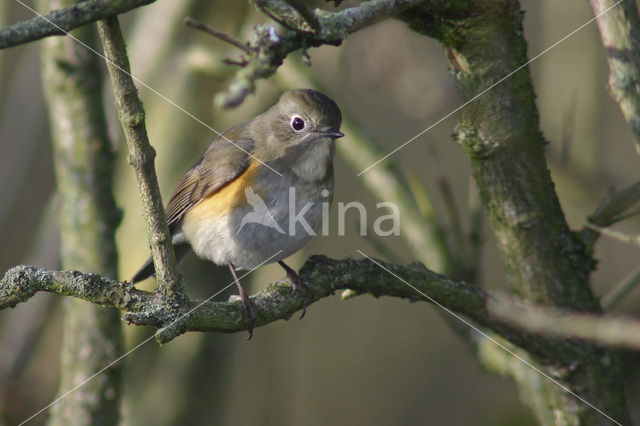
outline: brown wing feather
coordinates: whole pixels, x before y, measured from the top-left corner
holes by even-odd
[[[178,183],[167,204],[166,209],[167,220],[170,227],[182,218],[186,212],[208,196],[214,193],[226,184],[239,176],[246,170],[250,163],[248,154],[253,148],[253,140],[246,137],[238,137],[238,135],[247,135],[242,130],[246,127],[246,123],[224,132],[226,137],[234,142],[234,145],[223,138],[219,137],[210,145],[197,163],[185,173]]]

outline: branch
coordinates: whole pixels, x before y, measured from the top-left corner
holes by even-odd
[[[635,245],[640,247],[640,235],[630,234],[603,227],[598,226],[591,223],[586,223],[585,227],[594,231],[598,233],[614,239],[621,242]]]
[[[125,46],[117,17],[111,17],[97,23],[107,63],[107,67],[114,91],[116,110],[124,131],[129,150],[129,162],[135,171],[139,193],[142,199],[143,211],[147,227],[158,284],[158,290],[163,298],[175,299],[186,298],[186,294],[182,285],[173,248],[154,166],[155,151],[149,143],[145,125],[145,113],[132,78]]]
[[[605,346],[621,347],[640,350],[640,321],[636,319],[611,316],[600,316],[587,314],[566,312],[555,309],[546,308],[539,306],[519,306],[506,300],[491,300],[488,305],[489,311],[493,317],[501,318],[519,328],[536,334],[540,333],[564,338],[586,340]]]
[[[154,293],[139,290],[129,283],[116,281],[96,275],[74,271],[51,271],[25,266],[17,266],[8,271],[0,282],[0,310],[11,307],[27,300],[39,291],[49,292],[74,297],[104,306],[112,306],[127,312],[126,319],[135,324],[153,325],[159,328],[158,339],[164,343],[187,331],[211,331],[234,332],[246,330],[248,326],[241,301],[221,302],[205,302],[198,300],[181,300],[169,307]],[[307,306],[339,289],[350,289],[352,295],[368,293],[377,297],[385,295],[405,298],[413,301],[423,299],[416,291],[368,260],[334,260],[321,256],[313,256],[307,260],[300,272],[301,277],[309,288],[307,295]],[[385,267],[405,279],[440,303],[479,321],[486,317],[485,303],[487,295],[473,285],[454,281],[430,271],[418,263],[403,267],[380,263]],[[261,313],[256,319],[254,328],[281,319],[287,319],[302,307],[302,300],[285,281],[269,285],[251,299]],[[197,306],[193,313],[184,316]]]
[[[254,92],[257,79],[267,78],[274,74],[288,54],[299,49],[305,49],[309,47],[317,47],[325,44],[337,46],[350,34],[373,24],[396,13],[400,12],[424,2],[424,0],[373,0],[333,13],[318,9],[304,14],[309,16],[297,16],[297,20],[285,18],[282,14],[282,10],[298,10],[278,0],[260,0],[259,5],[260,9],[287,27],[277,31],[272,25],[262,25],[256,26],[250,40],[247,44],[250,54],[244,48],[245,60],[241,62],[242,68],[237,72],[226,93],[221,93],[216,96],[216,104],[225,107],[238,106],[249,94]],[[310,25],[304,25],[300,22],[308,22]]]
[[[113,195],[115,153],[108,134],[103,104],[103,77],[101,60],[85,46],[96,48],[96,36],[94,27],[85,26],[74,32],[75,41],[69,37],[48,39],[40,44],[43,83],[47,102],[59,201],[61,261],[63,268],[87,270],[112,278],[117,277],[118,254],[114,237],[121,217]],[[63,306],[62,345],[60,351],[60,377],[58,395],[65,398],[51,410],[50,424],[73,424],[80,418],[102,419],[105,423],[114,424],[119,422],[122,368],[110,369],[101,380],[91,382],[84,390],[67,396],[67,391],[76,386],[78,377],[88,377],[121,354],[124,344],[119,311],[69,299]],[[76,0],[46,0],[38,2],[49,7],[73,4]],[[87,349],[92,356],[86,357]]]
[[[588,218],[588,223],[604,229],[618,221],[622,214],[630,208],[640,200],[640,181],[633,184],[624,190],[618,191],[610,190],[603,200],[593,213]],[[595,243],[600,234],[593,226],[585,225],[581,232],[582,239],[589,250],[592,251]]]
[[[434,15],[420,7],[402,14],[412,29],[425,35],[435,37],[443,43],[455,76],[455,81],[465,106],[461,109],[455,137],[469,157],[473,176],[503,259],[508,282],[515,296],[532,303],[597,314],[602,310],[589,285],[589,276],[594,264],[590,254],[567,224],[555,191],[544,155],[545,142],[540,131],[534,91],[527,64],[526,45],[522,30],[522,13],[517,0],[482,0],[474,3],[472,9],[465,17]],[[556,364],[563,357],[553,358],[554,365],[542,362],[540,366],[571,372],[564,377],[563,383],[578,395],[624,423],[629,423],[620,365],[608,350],[580,342],[574,342],[566,349],[577,356],[564,364]],[[544,404],[534,408],[540,418],[563,414],[565,423],[596,424],[602,420],[596,412],[566,399],[565,391],[554,386],[544,390]],[[523,389],[530,390],[530,382],[519,382]]]
[[[617,283],[602,297],[601,302],[602,306],[605,311],[612,309],[615,305],[626,297],[640,282],[640,267],[637,267]]]
[[[491,317],[487,308],[490,296],[474,285],[454,280],[431,271],[416,263],[403,267],[378,261],[345,259],[336,260],[321,256],[311,256],[300,269],[300,275],[309,289],[306,296],[307,306],[342,289],[348,290],[349,297],[367,293],[376,297],[391,296],[416,301],[431,301],[474,322],[477,326],[492,330],[543,360],[557,362],[575,361],[585,346],[574,346],[571,342],[546,338],[523,332],[503,321]],[[115,307],[127,312],[124,319],[136,325],[151,325],[157,327],[156,338],[160,343],[165,343],[188,331],[237,332],[247,330],[249,323],[240,300],[216,302],[186,299],[167,304],[157,294],[139,290],[129,283],[116,281],[96,275],[74,271],[52,271],[26,266],[17,266],[8,271],[0,282],[0,310],[25,301],[40,291],[75,297],[100,305]],[[250,298],[260,312],[253,324],[254,328],[282,319],[287,319],[303,307],[303,302],[288,281],[284,280],[269,285]]]
[[[52,11],[43,18],[38,16],[28,20],[19,22],[0,30],[0,49],[11,47],[48,37],[58,35],[64,35],[73,29],[111,16],[115,16],[155,1],[156,0],[85,0],[77,4]]]
[[[637,83],[640,79],[640,20],[635,0],[625,0],[621,2],[617,0],[589,0],[595,16],[602,14],[596,21],[610,68],[609,81],[609,89],[613,98],[618,104],[636,140],[636,149],[640,154],[640,87]]]
[[[190,17],[184,19],[184,24],[193,28],[200,30],[209,34],[225,42],[230,44],[246,53],[251,54],[252,50],[246,45],[225,33],[221,31],[215,29],[205,24]]]

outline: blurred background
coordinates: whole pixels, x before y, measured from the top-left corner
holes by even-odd
[[[393,299],[362,296],[343,301],[335,295],[312,305],[301,322],[296,317],[256,329],[251,342],[245,334],[188,333],[161,347],[151,341],[124,359],[125,381],[123,413],[124,425],[221,424],[237,425],[336,424],[464,424],[485,425],[536,424],[532,414],[522,402],[512,381],[483,370],[466,341],[459,339],[436,306]],[[212,105],[213,94],[223,90],[235,69],[221,63],[225,57],[238,58],[239,51],[181,23],[189,15],[245,41],[253,25],[269,21],[247,2],[176,0],[159,2],[121,16],[133,74],[220,132],[267,109],[284,89],[312,84],[336,100],[348,120],[383,152],[389,152],[460,105],[440,44],[410,31],[400,21],[388,20],[350,36],[341,46],[310,49],[312,68],[303,68],[298,54],[291,55],[275,77],[259,83],[256,93],[235,110],[221,111]],[[570,226],[578,230],[612,185],[620,189],[638,180],[638,159],[627,124],[606,90],[607,67],[595,25],[590,25],[531,64],[543,132],[549,142],[547,159]],[[37,42],[0,52],[0,235],[0,274],[20,263],[59,269],[56,199],[46,107],[43,100]],[[61,298],[40,293],[30,301],[0,313],[0,423],[15,424],[51,402],[56,395],[61,334]],[[467,158],[451,138],[456,121],[455,114],[391,157],[402,176],[416,178],[426,187],[438,219],[445,228],[452,226],[438,182],[450,183],[465,231],[469,229],[469,196],[472,191]],[[392,262],[408,263],[416,259],[401,236],[378,241],[359,235],[355,211],[349,212],[346,236],[337,236],[336,202],[360,201],[368,207],[370,227],[379,214],[376,196],[370,193],[345,158],[336,158],[336,189],[329,236],[319,236],[289,261],[297,269],[310,254],[324,254],[335,258],[358,257],[355,249]],[[163,197],[167,197],[178,179],[216,135],[147,89],[138,88],[146,110],[150,140],[157,150],[157,168]],[[118,232],[121,279],[129,279],[149,254],[133,173],[128,166],[121,129],[114,113],[110,88],[104,85],[110,132],[118,153],[116,198],[125,215]],[[585,1],[522,0],[530,58],[593,17]],[[638,266],[639,249],[604,237],[597,244],[598,269],[592,278],[595,291],[600,297]],[[205,298],[232,282],[227,271],[190,256],[181,265],[191,296]],[[490,291],[507,290],[500,258],[484,218],[477,283]],[[640,355],[622,351],[631,413],[640,422]],[[243,280],[254,291],[284,276],[280,267],[271,265],[262,268]],[[0,2],[1,26],[33,16],[16,1]],[[128,349],[151,335],[153,329],[123,325]],[[639,289],[613,308],[615,312],[640,315]],[[637,235],[640,222],[632,217],[615,228]],[[43,413],[31,423],[43,425],[47,416]],[[234,293],[233,287],[216,299],[224,300]],[[350,144],[349,134],[337,143]],[[152,290],[153,279],[141,285]]]

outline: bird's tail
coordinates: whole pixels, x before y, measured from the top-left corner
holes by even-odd
[[[155,268],[153,262],[153,260],[150,256],[147,260],[131,279],[131,283],[136,283],[142,281],[155,274]],[[189,252],[191,248],[188,243],[179,243],[174,246],[175,255],[178,262]]]

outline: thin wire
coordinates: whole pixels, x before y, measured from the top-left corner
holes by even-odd
[[[75,391],[108,369],[113,366],[133,352],[150,341],[154,339],[155,335],[152,335],[119,357],[112,361],[104,367],[85,379],[81,382],[29,417],[21,422],[18,426],[22,426]],[[208,302],[213,298],[221,293],[231,286],[235,284],[235,280],[211,296],[204,300],[193,308],[172,322],[166,327],[170,327],[172,326],[199,308],[199,307]],[[277,255],[283,251],[280,250],[254,268],[247,272],[238,279],[241,279],[248,275]]]
[[[495,87],[503,82],[528,65],[578,32],[621,3],[624,0],[619,0],[619,1],[568,34],[511,72],[476,95],[472,98],[456,108],[428,127],[366,168],[356,175],[359,176],[386,159],[428,131],[482,96]]]
[[[282,176],[282,174],[261,160],[251,153],[247,151],[215,129],[207,124],[196,116],[179,105],[169,98],[150,86],[150,85],[139,79],[116,64],[111,61],[99,52],[69,33],[37,11],[24,3],[20,0],[14,0],[46,21],[69,37],[89,50],[104,60],[105,62],[114,66],[123,73],[130,77],[138,83],[146,88],[181,111],[194,120],[213,132],[233,145],[280,176]]]
[[[565,391],[572,395],[617,425],[622,426],[622,424],[613,419],[601,410],[583,398],[578,395],[568,388],[542,371],[525,359],[518,355],[477,327],[470,322],[449,309],[417,288],[382,265],[366,254],[359,250],[356,251],[381,268],[426,298],[431,302],[471,328],[472,329],[517,359],[543,376]]]

